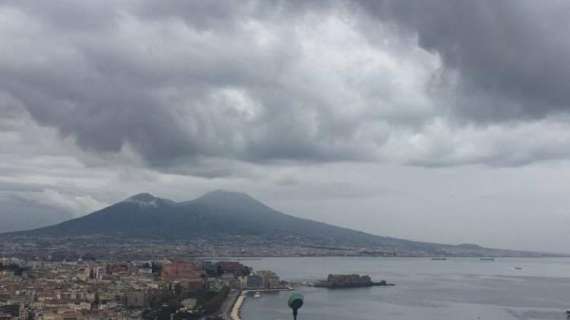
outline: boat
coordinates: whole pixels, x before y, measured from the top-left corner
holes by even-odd
[[[448,259],[445,257],[432,257],[431,260],[436,261],[445,261]]]
[[[256,298],[260,298],[261,296],[260,292],[255,292],[254,296],[252,297]]]
[[[491,257],[481,257],[480,260],[483,261],[495,261],[495,259]]]

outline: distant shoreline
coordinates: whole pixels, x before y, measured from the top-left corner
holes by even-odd
[[[214,260],[223,259],[246,260],[259,260],[269,258],[384,258],[388,259],[401,258],[425,258],[427,259],[443,257],[448,259],[459,258],[472,258],[476,259],[485,258],[494,258],[498,259],[505,258],[534,258],[538,259],[545,258],[570,258],[570,254],[566,255],[554,255],[532,256],[443,256],[439,255],[427,256],[380,256],[358,255],[277,255],[265,256],[261,255],[241,256],[230,255],[216,256],[189,256],[190,258],[199,259],[205,259]]]

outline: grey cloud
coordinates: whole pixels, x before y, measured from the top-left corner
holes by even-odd
[[[0,112],[7,113],[4,100],[26,110],[37,123],[56,128],[61,136],[74,140],[83,150],[104,156],[132,150],[149,165],[160,170],[214,178],[235,174],[226,161],[222,167],[202,165],[210,159],[225,159],[264,165],[291,161],[314,162],[396,160],[410,165],[443,166],[476,163],[513,165],[537,160],[567,158],[567,153],[556,151],[565,141],[543,149],[516,143],[516,159],[497,148],[465,156],[461,150],[465,141],[437,141],[426,144],[431,150],[400,151],[404,148],[418,148],[407,140],[417,139],[439,117],[450,123],[456,120],[499,123],[512,120],[535,121],[567,110],[570,91],[568,77],[570,42],[564,40],[566,2],[496,1],[457,1],[452,4],[442,1],[337,1],[333,2],[289,1],[170,1],[166,3],[142,0],[118,3],[103,1],[62,1],[54,4],[31,1],[0,1],[0,9],[5,19],[0,34],[6,49],[0,55],[0,99]],[[407,132],[407,137],[397,137],[398,132]],[[394,153],[394,140],[401,145]],[[339,21],[326,22],[333,16]]]
[[[297,82],[307,80],[297,63],[300,55],[297,36],[284,20],[274,19],[261,20],[256,15],[260,9],[254,2],[205,4],[201,2],[174,2],[155,8],[152,2],[140,2],[111,10],[107,4],[64,2],[56,9],[42,10],[43,6],[30,3],[2,7],[13,18],[3,32],[5,42],[14,45],[0,61],[0,87],[19,102],[38,123],[57,128],[64,137],[72,137],[84,149],[99,152],[119,152],[127,145],[142,155],[149,164],[159,167],[194,157],[225,157],[255,162],[279,159],[323,161],[370,157],[354,140],[353,134],[358,121],[343,126],[326,92],[320,92],[317,83],[310,89]],[[93,6],[104,6],[106,14],[95,14],[84,21],[90,25],[88,30],[73,27],[81,20],[74,13],[89,14]],[[238,99],[245,100],[245,110],[237,110]],[[231,28],[216,30],[220,24],[232,24]],[[18,35],[12,31],[22,27]]]
[[[90,0],[82,1],[80,5],[74,1],[66,0],[51,3],[47,2],[39,2],[27,0],[19,1],[1,0],[0,6],[22,11],[35,17],[45,23],[59,28],[68,32],[72,30],[75,32],[83,32],[92,31],[101,28],[110,28],[114,27],[113,21],[120,12],[112,5],[111,1],[96,1]]]
[[[10,182],[4,182],[0,181],[0,193],[9,191],[14,192],[38,192],[42,190],[48,186],[45,185],[31,185],[26,183]]]
[[[418,1],[402,1],[394,0],[376,1],[358,0],[368,14],[396,24],[404,31],[417,36],[419,45],[440,55],[448,72],[457,72],[459,80],[455,88],[457,92],[449,103],[455,104],[453,111],[458,112],[461,116],[480,121],[498,121],[542,118],[550,114],[570,111],[570,42],[567,37],[570,23],[567,17],[570,12],[570,2],[557,0],[553,1],[512,0],[502,1],[485,0],[481,1],[446,1],[440,0]]]
[[[150,1],[138,2],[133,9],[138,15],[158,20],[166,18],[177,19],[182,19],[188,24],[203,30],[217,29],[221,27],[229,27],[239,23],[241,18],[245,14],[251,13],[260,9],[256,1],[245,1],[241,2],[229,0],[215,1],[192,1],[176,0],[169,2],[167,6],[163,3]]]

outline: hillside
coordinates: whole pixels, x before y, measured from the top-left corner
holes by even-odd
[[[94,235],[110,236],[131,239],[191,240],[196,239],[222,241],[237,237],[246,237],[283,245],[302,246],[353,247],[388,252],[404,252],[408,254],[496,256],[501,255],[527,255],[521,252],[488,249],[473,245],[462,245],[456,246],[412,241],[379,236],[296,217],[279,212],[245,194],[225,191],[214,191],[194,200],[183,202],[176,202],[146,194],[139,194],[88,215],[51,226],[12,234],[23,236],[76,237]]]

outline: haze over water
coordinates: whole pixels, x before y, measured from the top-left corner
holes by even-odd
[[[477,258],[451,258],[446,261],[433,261],[428,258],[266,258],[257,260],[248,260],[243,262],[257,270],[269,269],[278,273],[283,279],[293,281],[312,281],[324,278],[330,273],[350,273],[369,274],[375,280],[383,279],[396,283],[396,287],[379,287],[339,290],[304,287],[298,289],[305,295],[305,304],[300,311],[299,320],[339,320],[343,319],[366,320],[389,319],[395,320],[424,319],[429,320],[462,319],[565,319],[564,311],[570,308],[570,259],[562,258],[525,259],[521,258],[500,258],[493,262],[482,261]],[[265,294],[259,299],[249,298],[242,309],[242,315],[245,320],[291,319],[291,313],[286,304],[288,292],[277,294]],[[523,268],[516,271],[515,267]]]

